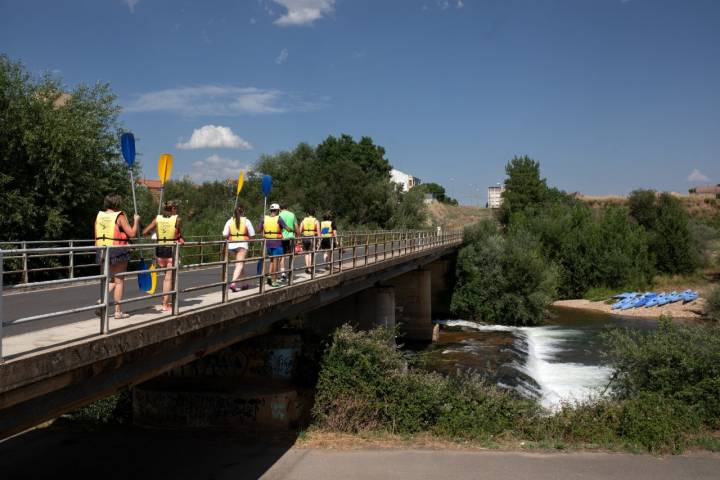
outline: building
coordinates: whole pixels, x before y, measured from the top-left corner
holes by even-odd
[[[425,205],[429,205],[432,204],[437,203],[437,201],[433,194],[431,193],[426,193],[423,200]]]
[[[694,197],[709,198],[716,198],[720,199],[720,184],[715,186],[702,186],[689,189],[689,194]]]
[[[403,187],[403,191],[406,192],[418,184],[422,183],[420,179],[418,178],[395,169],[391,169],[391,180],[395,183],[401,184]]]
[[[137,181],[137,183],[146,187],[150,192],[153,197],[158,201],[160,197],[160,191],[163,186],[161,180],[156,180],[148,179],[144,178]]]
[[[499,185],[488,187],[488,197],[487,208],[500,208],[503,200],[502,195],[505,189],[503,185],[497,184]]]

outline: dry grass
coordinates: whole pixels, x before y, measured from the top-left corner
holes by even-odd
[[[430,218],[431,225],[440,225],[445,229],[461,229],[466,226],[488,218],[494,218],[494,210],[472,206],[455,206],[438,203],[434,203],[427,207]]]

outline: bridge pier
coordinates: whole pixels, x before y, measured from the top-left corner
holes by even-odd
[[[431,271],[426,269],[417,269],[393,279],[387,283],[394,288],[396,305],[396,320],[400,325],[406,339],[414,341],[436,341],[439,334],[439,327],[432,324],[432,278]]]
[[[395,289],[390,286],[376,286],[363,291],[356,295],[357,314],[360,329],[368,330],[379,326],[394,329],[396,324],[395,319],[396,310],[395,295]]]

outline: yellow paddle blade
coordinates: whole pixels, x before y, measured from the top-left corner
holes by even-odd
[[[173,159],[173,155],[166,153],[160,155],[158,163],[158,173],[161,184],[165,184],[170,175],[172,169]]]
[[[244,170],[241,170],[239,175],[237,185],[236,196],[239,195],[244,183]]]
[[[152,264],[149,268],[150,273],[151,277],[151,287],[150,289],[145,292],[149,294],[154,294],[157,286],[157,274],[154,270],[156,269],[156,265]]]

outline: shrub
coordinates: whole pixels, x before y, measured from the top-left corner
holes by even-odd
[[[696,431],[700,425],[699,417],[683,402],[653,392],[643,392],[624,402],[620,416],[618,433],[623,440],[633,446],[640,446],[651,452],[662,452],[666,451],[679,452],[683,450],[686,444],[687,433]]]
[[[648,333],[626,330],[616,330],[606,334],[605,339],[609,345],[608,356],[614,368],[611,384],[617,398],[630,399],[649,393],[680,402],[697,412],[703,422],[709,426],[717,426],[720,421],[720,404],[718,393],[720,389],[720,328],[700,325],[676,325],[666,318],[662,318],[657,330]]]
[[[720,286],[715,286],[710,292],[706,300],[705,312],[708,317],[716,321],[720,321]]]
[[[70,413],[66,416],[72,421],[88,425],[98,425],[115,423],[122,424],[130,423],[132,416],[132,396],[130,390],[126,389],[116,394],[110,396],[96,401]]]

